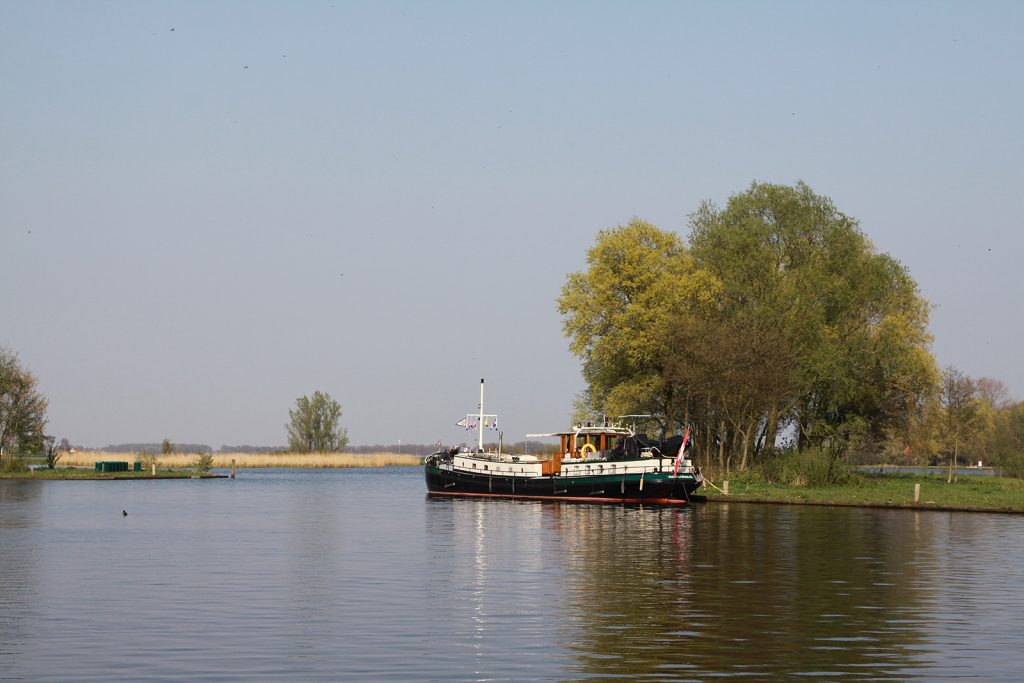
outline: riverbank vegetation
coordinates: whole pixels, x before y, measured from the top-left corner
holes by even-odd
[[[931,307],[904,266],[894,257],[878,252],[856,222],[802,182],[792,186],[757,183],[730,198],[723,209],[707,201],[691,215],[688,241],[640,220],[601,232],[587,255],[587,269],[569,274],[557,303],[571,351],[580,357],[586,386],[577,406],[580,420],[597,415],[650,415],[641,427],[660,436],[690,431],[693,460],[722,473],[764,472],[769,483],[771,469],[792,470],[787,487],[843,486],[847,464],[874,463],[909,464],[947,463],[949,483],[957,482],[957,465],[982,461],[1011,476],[1024,476],[1024,402],[1011,402],[1007,388],[995,379],[970,379],[952,367],[940,370],[931,352],[928,316]]]
[[[354,454],[350,453],[288,453],[246,453],[216,454],[174,453],[156,456],[148,454],[147,468],[154,461],[158,468],[194,468],[200,457],[210,458],[203,463],[211,469],[252,468],[369,468],[396,466],[416,466],[422,464],[422,459],[416,455],[393,453]],[[140,459],[132,454],[95,451],[77,451],[66,455],[61,463],[69,466],[92,467],[96,461],[132,461]]]
[[[79,467],[31,468],[25,467],[0,470],[0,479],[43,480],[129,480],[205,478],[224,477],[225,475],[212,474],[188,469],[157,469],[154,474],[151,470],[111,472],[97,472],[91,467]]]
[[[1024,512],[1024,479],[976,475],[962,476],[956,486],[949,485],[944,471],[926,474],[876,473],[850,472],[838,479],[803,480],[794,484],[768,478],[761,470],[751,469],[744,472],[734,472],[728,476],[728,497],[711,486],[702,491],[709,499],[718,501],[763,502],[884,507],[908,507],[930,509],[947,509]],[[920,486],[919,500],[915,501],[915,484]],[[714,483],[721,488],[723,479]]]

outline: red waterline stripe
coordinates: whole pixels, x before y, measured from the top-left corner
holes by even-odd
[[[665,505],[683,505],[688,504],[686,500],[666,498],[624,498],[590,497],[550,496],[531,495],[455,492],[427,491],[432,495],[437,495],[471,497],[528,499],[541,500],[560,500],[578,502],[602,502],[625,503],[649,503]]]

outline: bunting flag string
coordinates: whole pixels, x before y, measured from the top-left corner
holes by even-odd
[[[468,431],[477,429],[482,423],[482,427],[491,429],[498,430],[498,415],[485,415],[481,424],[480,415],[468,415],[456,423],[456,426],[463,427]]]

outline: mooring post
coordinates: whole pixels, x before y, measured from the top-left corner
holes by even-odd
[[[156,468],[155,463],[156,462],[152,463],[151,468],[152,476],[154,476],[155,478],[156,472]]]
[[[235,459],[231,459],[231,465],[230,478],[233,478],[232,479],[236,478],[236,463]]]
[[[920,483],[915,483],[914,492],[914,502],[917,503],[920,501]]]
[[[729,481],[724,479],[723,484],[723,494],[727,496],[728,494],[729,496]]]

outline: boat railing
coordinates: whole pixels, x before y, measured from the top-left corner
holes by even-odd
[[[534,464],[549,460],[551,456],[540,456],[525,454],[519,454],[488,452],[469,452],[467,453],[459,453],[460,456],[477,460],[483,460],[491,462],[510,463],[525,463]]]
[[[640,461],[634,460],[609,460],[603,457],[589,458],[575,458],[562,460],[558,476],[575,477],[614,474],[670,473],[675,471],[675,458],[651,456]],[[454,455],[446,452],[440,452],[427,457],[427,462],[441,469],[450,470],[456,469],[453,457],[457,455],[478,461],[483,461],[505,465],[537,465],[550,462],[553,456],[516,455],[492,453],[459,453]],[[521,478],[537,477],[537,470],[517,471],[511,468],[500,470],[484,470],[476,473]],[[679,467],[678,474],[688,474],[701,479],[700,469],[687,458]]]

